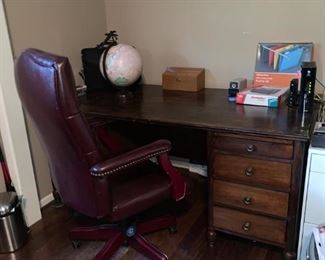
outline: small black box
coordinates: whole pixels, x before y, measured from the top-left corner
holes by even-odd
[[[287,99],[287,104],[289,107],[293,107],[298,105],[298,88],[299,80],[297,79],[292,79],[290,83],[290,86],[289,95]]]
[[[103,77],[100,71],[99,66],[100,58],[103,51],[97,48],[86,48],[81,50],[82,58],[83,71],[85,83],[87,86],[87,91],[91,91],[101,89],[103,89],[110,86],[111,84],[110,82]]]
[[[311,113],[313,109],[314,95],[315,90],[316,72],[316,63],[314,62],[303,62],[301,66],[301,73],[300,90],[300,94],[299,111],[300,113],[304,112]]]

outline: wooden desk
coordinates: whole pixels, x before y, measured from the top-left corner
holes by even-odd
[[[301,189],[303,185],[303,174],[305,165],[306,153],[315,115],[307,115],[302,126],[301,118],[296,109],[289,109],[284,103],[277,109],[261,107],[236,105],[227,101],[227,90],[206,89],[198,93],[163,91],[160,86],[146,86],[136,89],[133,93],[123,96],[114,91],[105,91],[89,94],[83,98],[81,108],[87,115],[119,121],[141,123],[145,125],[180,128],[185,132],[191,129],[195,129],[203,132],[206,138],[206,142],[209,182],[209,242],[212,246],[214,242],[216,230],[282,247],[288,258],[294,258],[296,254],[300,208]],[[192,141],[188,140],[187,145]]]

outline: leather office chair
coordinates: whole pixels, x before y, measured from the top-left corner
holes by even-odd
[[[171,148],[170,142],[166,140],[160,140],[121,154],[116,154],[119,149],[115,147],[110,147],[115,155],[111,158],[106,158],[99,148],[94,135],[78,107],[74,80],[70,64],[67,58],[54,55],[33,49],[28,49],[21,54],[16,62],[16,80],[18,92],[24,109],[30,116],[35,125],[42,144],[47,154],[53,181],[65,205],[82,214],[97,219],[105,219],[109,223],[125,223],[118,228],[113,228],[109,225],[74,228],[69,232],[69,236],[72,241],[83,240],[107,240],[106,244],[94,259],[107,259],[125,242],[143,254],[151,259],[167,259],[166,255],[161,252],[142,236],[145,234],[176,225],[175,217],[169,215],[133,225],[131,220],[138,214],[165,200],[172,199],[178,201],[185,197],[186,185],[183,178],[173,167],[168,158],[167,153]],[[110,136],[105,133],[102,128],[98,128],[99,137],[108,145],[112,144]],[[153,157],[157,157],[157,164],[147,160]]]

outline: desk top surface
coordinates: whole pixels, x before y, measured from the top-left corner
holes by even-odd
[[[288,108],[284,102],[279,108],[271,108],[255,106],[241,105],[237,105],[227,100],[227,90],[223,89],[207,89],[197,92],[190,92],[170,91],[162,90],[161,86],[149,85],[144,85],[131,92],[128,92],[124,95],[117,91],[112,91],[103,90],[88,94],[81,98],[81,110],[85,113],[89,115],[111,119],[140,122],[154,124],[181,126],[198,128],[210,130],[228,131],[232,131],[255,134],[262,134],[268,136],[274,136],[293,139],[306,140],[310,138],[313,123],[315,119],[315,114],[305,114],[303,121],[302,115],[298,113],[297,109]]]

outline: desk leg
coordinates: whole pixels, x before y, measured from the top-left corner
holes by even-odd
[[[216,231],[212,229],[208,229],[207,236],[208,234],[208,242],[210,247],[213,247],[215,243],[216,237]]]

